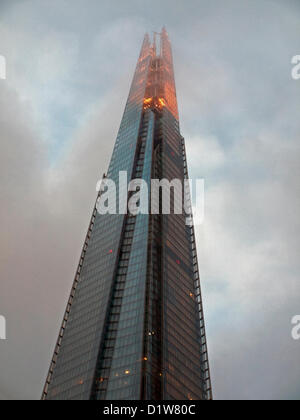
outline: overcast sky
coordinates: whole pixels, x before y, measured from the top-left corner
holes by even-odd
[[[186,140],[191,178],[205,178],[205,223],[196,229],[214,394],[216,399],[300,399],[300,342],[291,339],[291,318],[300,312],[299,260],[300,150],[300,82],[291,78],[291,58],[300,53],[300,0],[219,0],[146,0],[0,0],[0,53],[7,59],[7,79],[0,82],[0,314],[7,318],[7,341],[0,340],[0,399],[36,399],[40,396],[77,264],[95,198],[95,183],[107,168],[125,104],[144,33],[159,30],[165,24],[172,40],[182,135]]]

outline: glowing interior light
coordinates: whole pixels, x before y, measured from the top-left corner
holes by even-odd
[[[144,357],[144,361],[147,361],[149,359],[146,357]]]
[[[165,106],[166,104],[164,99],[162,98],[160,98],[158,99],[161,106]]]
[[[130,370],[125,370],[125,374],[129,374],[130,372]]]
[[[153,98],[151,97],[149,98],[144,99],[144,104],[147,105],[145,104],[150,104]]]

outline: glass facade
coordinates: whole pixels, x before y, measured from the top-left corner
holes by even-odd
[[[42,397],[50,400],[71,399],[141,400],[212,399],[195,241],[192,225],[186,226],[186,214],[140,214],[99,215],[96,203],[82,253]],[[127,186],[119,185],[119,172],[126,171],[129,180],[142,179],[148,184],[149,211],[151,179],[187,179],[187,169],[184,140],[180,135],[171,46],[164,28],[159,38],[160,45],[150,43],[149,36],[145,37],[109,167],[107,177],[115,182],[122,195],[127,194]],[[128,199],[133,199],[134,192],[129,192]]]

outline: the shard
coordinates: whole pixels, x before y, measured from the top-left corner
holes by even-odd
[[[212,398],[206,339],[194,229],[193,224],[187,222],[187,214],[164,214],[160,212],[134,215],[124,211],[117,214],[99,214],[95,205],[80,260],[44,389],[42,399],[59,400],[203,400]],[[171,45],[166,31],[163,27],[162,33],[154,35],[154,42],[146,35],[144,40],[106,178],[112,180],[123,195],[119,180],[120,172],[127,173],[129,181],[133,179],[143,179],[149,186],[152,179],[188,180],[187,164],[184,139],[180,133]]]

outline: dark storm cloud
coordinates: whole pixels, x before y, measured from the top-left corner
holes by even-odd
[[[0,178],[1,198],[0,275],[1,279],[0,314],[7,316],[8,341],[0,341],[0,398],[39,398],[76,266],[95,195],[96,180],[106,171],[144,31],[158,30],[165,23],[174,46],[175,68],[183,134],[186,138],[192,177],[204,177],[206,182],[206,221],[197,231],[214,391],[216,398],[300,398],[299,343],[291,339],[291,317],[300,312],[299,263],[299,128],[300,83],[291,79],[291,57],[299,53],[300,8],[297,1],[230,1],[226,2],[182,1],[145,1],[90,1],[88,9],[84,1],[31,1],[0,3],[0,53],[8,58],[8,79],[0,84]]]

